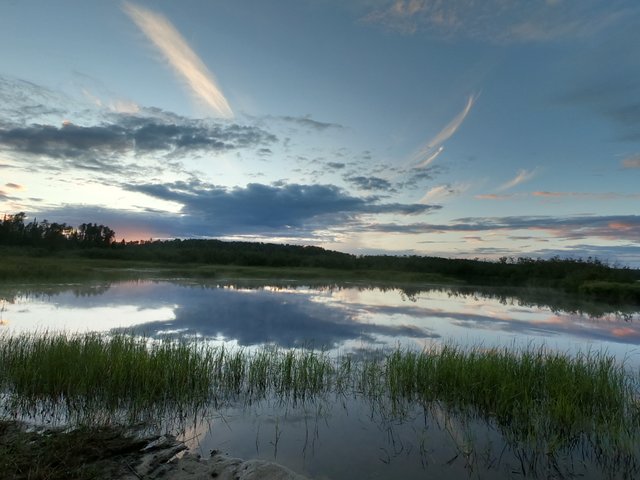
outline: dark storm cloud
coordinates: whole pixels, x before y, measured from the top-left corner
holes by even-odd
[[[394,190],[391,184],[388,180],[379,177],[373,176],[345,176],[344,179],[351,184],[357,188],[364,190],[371,190],[394,191]]]
[[[281,183],[274,185],[251,183],[244,187],[229,188],[213,185],[193,179],[165,184],[123,184],[122,188],[146,194],[158,199],[175,202],[183,206],[178,214],[141,209],[134,211],[117,211],[105,208],[71,205],[63,205],[54,209],[43,209],[33,213],[42,218],[73,224],[89,221],[107,224],[120,234],[127,231],[145,231],[155,238],[178,237],[209,237],[252,234],[267,237],[313,237],[316,231],[360,223],[361,216],[382,214],[413,215],[426,213],[441,208],[436,205],[390,203],[381,203],[378,197],[356,198],[334,185],[306,185]]]
[[[258,230],[266,228],[277,229],[299,227],[318,220],[325,224],[338,223],[353,215],[364,214],[396,213],[408,215],[428,212],[439,207],[431,205],[416,204],[380,203],[377,197],[361,198],[352,196],[334,185],[314,185],[284,184],[268,185],[252,183],[244,187],[227,188],[208,184],[195,180],[188,182],[177,182],[166,184],[125,185],[126,189],[144,193],[159,199],[172,201],[183,204],[183,213],[206,219],[219,231]]]

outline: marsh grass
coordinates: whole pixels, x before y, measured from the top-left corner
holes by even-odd
[[[2,390],[8,393],[8,407],[14,410],[35,414],[43,411],[60,412],[78,420],[125,411],[132,420],[149,412],[191,409],[201,406],[210,399],[213,364],[212,354],[201,346],[180,341],[150,342],[145,339],[126,335],[107,337],[96,334],[80,335],[48,334],[25,334],[18,336],[3,336],[0,345],[0,383]]]
[[[373,352],[365,357],[337,356],[305,349],[284,350],[270,345],[257,350],[209,346],[201,341],[173,340],[157,341],[125,334],[110,336],[94,334],[75,335],[46,334],[0,335],[0,391],[4,396],[4,408],[13,416],[42,416],[50,412],[61,412],[68,420],[87,423],[113,422],[116,417],[128,422],[156,420],[176,412],[185,417],[203,409],[239,403],[249,404],[273,397],[284,402],[306,402],[335,395],[363,398],[390,416],[401,416],[409,407],[437,405],[455,414],[480,418],[499,428],[508,441],[541,446],[549,452],[587,442],[596,450],[636,456],[640,417],[636,379],[611,357],[599,352],[570,356],[542,349],[465,349],[450,345],[423,351],[397,350],[390,352]]]
[[[437,352],[394,351],[384,361],[385,388],[393,408],[399,410],[408,403],[415,402],[425,405],[438,402],[451,411],[479,416],[495,423],[507,437],[531,443],[545,441],[547,449],[563,448],[584,440],[600,445],[615,443],[616,447],[631,451],[635,448],[629,440],[636,437],[640,424],[637,386],[629,373],[611,357],[598,352],[582,354],[573,357],[541,348],[515,351],[506,348],[465,350],[458,347],[446,345]]]

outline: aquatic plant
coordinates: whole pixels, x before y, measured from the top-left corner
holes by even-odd
[[[42,417],[57,412],[67,420],[83,423],[151,421],[173,415],[184,418],[204,409],[234,404],[248,404],[270,398],[283,402],[310,402],[335,396],[363,398],[385,415],[400,417],[412,406],[421,405],[427,411],[433,404],[454,414],[483,419],[498,428],[509,442],[520,445],[534,445],[549,452],[587,443],[593,451],[608,451],[633,457],[637,454],[640,412],[636,379],[610,356],[595,352],[571,356],[541,348],[511,349],[464,348],[448,345],[422,351],[396,350],[390,352],[376,351],[356,357],[348,355],[330,356],[326,353],[305,349],[284,350],[270,345],[254,350],[213,346],[198,340],[176,339],[160,341],[124,334],[110,336],[95,334],[74,335],[42,333],[0,337],[0,390],[5,410],[9,415]]]

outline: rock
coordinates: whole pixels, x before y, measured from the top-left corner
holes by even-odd
[[[220,480],[306,480],[306,478],[296,473],[281,465],[275,463],[259,460],[251,460],[245,461],[241,459],[233,458],[220,453],[215,453],[207,462],[211,469],[210,476]]]
[[[208,480],[212,479],[223,480],[308,480],[307,477],[300,475],[281,465],[271,462],[260,460],[245,460],[234,458],[222,453],[214,451],[208,460],[203,460],[199,456],[189,453],[179,456],[178,454],[185,449],[184,445],[176,441],[165,437],[141,450],[141,456],[136,465],[132,470],[133,476],[128,476],[126,480],[134,478],[152,480],[158,479],[177,480]]]

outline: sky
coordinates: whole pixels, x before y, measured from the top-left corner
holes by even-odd
[[[393,254],[495,259],[503,256],[596,257],[610,263],[640,267],[640,6],[636,0],[309,0],[70,1],[1,0],[0,15],[0,215],[27,212],[28,218],[70,223],[96,222],[111,226],[118,239],[211,238],[315,245],[356,254]]]

